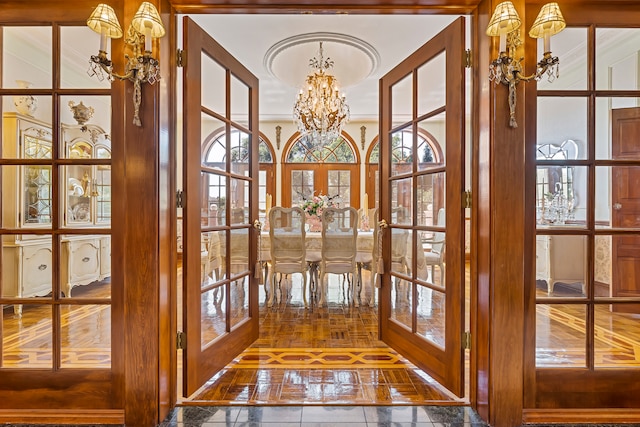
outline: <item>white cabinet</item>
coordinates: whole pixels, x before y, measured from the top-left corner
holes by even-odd
[[[54,276],[58,270],[61,290],[67,298],[74,287],[106,278],[111,275],[111,240],[109,235],[95,235],[91,228],[109,228],[111,213],[110,139],[100,127],[90,124],[61,126],[61,137],[60,157],[68,160],[67,164],[60,166],[60,202],[60,227],[87,228],[86,234],[70,234],[60,236],[59,265],[53,265],[53,212],[54,202],[52,158],[53,154],[52,133],[49,125],[32,117],[7,111],[3,114],[2,131],[2,158],[22,160],[2,168],[2,227],[19,233],[2,235],[2,296],[6,298],[44,297],[52,293]],[[18,304],[15,311],[20,312]]]
[[[53,263],[51,235],[34,233],[51,228],[52,208],[52,170],[51,165],[21,164],[2,167],[2,226],[6,229],[24,230],[24,234],[6,234],[2,236],[2,296],[10,298],[45,296],[52,292]],[[2,139],[2,157],[8,159],[47,160],[52,159],[52,131],[46,123],[18,113],[7,112],[3,114]],[[19,305],[14,310],[20,312]]]
[[[587,255],[586,237],[577,235],[536,235],[536,279],[546,281],[548,291],[548,295],[552,295],[556,283],[560,282],[570,284],[579,284],[583,295],[586,295],[586,283],[587,273],[586,269]]]

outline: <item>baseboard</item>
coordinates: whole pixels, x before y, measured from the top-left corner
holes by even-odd
[[[630,408],[623,409],[619,408],[604,409],[600,408],[596,409],[527,409],[523,410],[523,422],[526,424],[569,424],[584,423],[595,424],[630,423],[636,423],[640,422],[640,409]]]
[[[101,425],[105,424],[114,425],[124,425],[124,410],[92,410],[88,409],[76,410],[52,409],[48,410],[44,410],[24,409],[26,410],[0,410],[0,424],[84,424]]]

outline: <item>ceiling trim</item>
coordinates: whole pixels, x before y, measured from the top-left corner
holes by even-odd
[[[331,42],[352,47],[362,52],[367,57],[370,62],[368,73],[362,78],[367,78],[376,71],[380,63],[381,58],[378,52],[372,45],[365,41],[356,37],[345,34],[330,32],[315,32],[310,33],[295,35],[282,40],[269,48],[264,56],[263,65],[272,77],[278,78],[279,76],[273,71],[273,65],[276,58],[286,50],[292,47],[306,44],[322,42]]]
[[[209,13],[224,14],[314,14],[418,14],[471,14],[477,7],[481,0],[415,0],[411,2],[404,0],[386,0],[382,2],[378,0],[334,0],[330,2],[323,0],[316,1],[308,0],[303,4],[298,0],[281,0],[267,4],[263,3],[249,2],[245,0],[170,0],[170,4],[178,13],[187,14]]]

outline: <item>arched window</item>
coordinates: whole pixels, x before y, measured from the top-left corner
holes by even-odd
[[[307,136],[294,135],[285,148],[283,158],[283,193],[282,202],[284,206],[294,206],[299,204],[306,198],[320,194],[331,196],[339,196],[341,206],[350,206],[359,207],[359,158],[353,140],[344,131],[341,136],[327,144],[321,144]]]
[[[404,130],[393,134],[392,140],[392,161],[394,174],[409,172],[412,166],[413,140],[411,131]],[[379,145],[377,137],[369,148],[367,155],[366,170],[366,191],[368,198],[368,205],[378,207],[379,185]],[[444,164],[443,154],[439,144],[432,135],[421,129],[417,138],[417,155],[420,156],[419,169]],[[419,215],[429,215],[443,205],[443,197],[444,191],[443,184],[431,183],[432,185],[418,193],[422,199],[418,201],[418,209]],[[397,195],[393,194],[391,199],[397,203]],[[423,224],[427,223],[426,218],[423,218]],[[402,166],[406,163],[406,167]]]
[[[260,134],[259,147],[259,214],[260,220],[264,222],[265,217],[267,194],[274,198],[275,182],[275,166],[274,162],[275,156],[273,148],[264,135]],[[216,131],[204,145],[206,164],[214,168],[224,169],[226,162],[226,151],[225,147],[226,141],[224,131]],[[231,131],[231,160],[235,167],[234,173],[248,174],[248,167],[249,151],[247,135],[238,131]],[[224,183],[212,177],[208,183],[209,187],[208,196],[210,202],[215,203],[215,198],[224,194]],[[234,196],[244,198],[249,195],[239,194]],[[247,165],[244,169],[242,165]]]

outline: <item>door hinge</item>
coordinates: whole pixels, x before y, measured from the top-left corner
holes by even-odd
[[[471,51],[470,49],[466,49],[465,52],[464,56],[465,68],[471,68],[472,66],[472,58]]]
[[[186,52],[182,49],[177,49],[177,66],[180,67],[184,67],[186,63]]]
[[[183,208],[184,200],[184,195],[183,190],[177,190],[176,193],[176,207],[179,208]]]
[[[176,343],[177,349],[185,349],[186,347],[186,335],[183,331],[179,331],[177,332]]]
[[[471,208],[472,206],[472,194],[470,190],[468,190],[463,193],[463,202],[464,208]]]
[[[463,348],[466,349],[470,349],[471,347],[471,336],[469,331],[465,331],[463,334],[462,341],[463,339]]]

